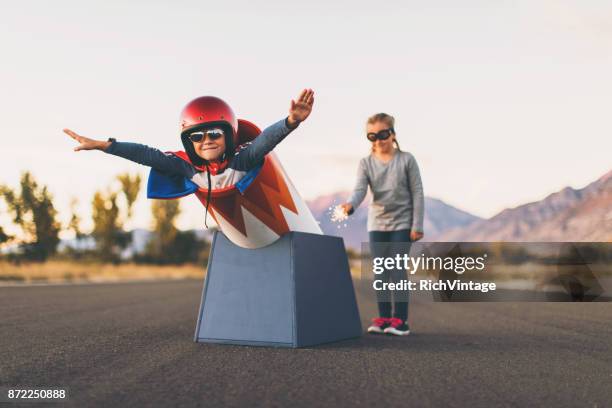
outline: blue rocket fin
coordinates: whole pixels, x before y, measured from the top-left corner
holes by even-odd
[[[149,174],[147,186],[147,198],[160,199],[168,199],[179,198],[193,193],[198,190],[198,186],[193,182],[183,176],[177,175],[169,175],[156,170],[152,168]]]
[[[236,187],[242,195],[245,191],[248,187],[255,179],[261,170],[262,166],[264,165],[260,165],[247,172],[247,174],[240,180],[235,184]]]

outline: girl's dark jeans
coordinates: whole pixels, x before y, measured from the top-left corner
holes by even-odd
[[[408,254],[411,246],[410,239],[410,229],[393,231],[369,231],[370,251],[373,260],[376,257],[394,257],[398,254]],[[376,292],[380,317],[388,318],[393,317],[400,319],[407,322],[408,316],[409,291],[377,291]],[[383,282],[388,283],[395,283],[407,279],[407,273],[405,269],[385,269],[384,273],[375,275],[373,279],[379,279]]]

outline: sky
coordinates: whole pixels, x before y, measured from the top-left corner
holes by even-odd
[[[426,194],[481,217],[489,217],[506,208],[541,199],[567,185],[580,188],[612,169],[612,121],[608,118],[612,105],[612,4],[608,1],[389,1],[378,4],[360,1],[312,2],[262,1],[129,1],[84,2],[59,0],[14,2],[3,6],[0,18],[0,133],[4,160],[0,160],[0,184],[16,186],[22,171],[29,170],[52,191],[62,221],[68,222],[70,199],[77,196],[86,229],[90,227],[91,198],[96,190],[112,186],[116,174],[127,171],[147,177],[148,168],[101,152],[72,152],[75,143],[60,131],[67,127],[89,137],[143,143],[165,150],[182,150],[177,119],[184,104],[200,95],[217,95],[231,104],[238,115],[264,127],[286,116],[290,102],[305,86],[316,90],[313,115],[274,150],[297,188],[305,199],[353,187],[358,161],[370,152],[364,129],[367,117],[379,111],[395,115],[397,136],[403,150],[411,152],[419,164]],[[203,208],[194,196],[182,199],[181,228],[202,228]],[[128,228],[150,227],[150,205],[143,189]],[[6,214],[0,216],[0,225],[6,226]]]

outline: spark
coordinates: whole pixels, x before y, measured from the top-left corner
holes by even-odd
[[[339,205],[338,205],[333,208],[333,210],[331,216],[331,221],[333,222],[340,223],[344,221],[348,218],[348,216],[343,208]],[[338,228],[340,227],[339,225]]]

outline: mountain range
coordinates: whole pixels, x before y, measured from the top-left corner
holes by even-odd
[[[537,241],[561,242],[566,241],[612,241],[612,170],[580,190],[568,187],[549,195],[541,200],[506,209],[488,219],[481,218],[449,205],[438,199],[426,197],[424,227],[427,241],[467,242],[516,241],[514,242]],[[362,242],[367,242],[367,201],[362,204],[346,222],[338,223],[331,222],[331,213],[334,206],[346,202],[349,192],[339,192],[318,197],[307,202],[324,233],[343,237],[347,246],[358,250]]]
[[[467,226],[452,228],[437,236],[436,241],[479,241],[483,242],[498,241],[538,241],[561,242],[566,241],[607,242],[612,241],[612,170],[580,190],[567,187],[540,200],[504,210],[489,219],[479,220]]]
[[[425,241],[466,242],[493,242],[497,241],[516,242],[561,242],[565,241],[604,242],[612,242],[612,170],[583,188],[576,189],[568,187],[549,195],[541,200],[506,209],[488,219],[481,218],[447,204],[440,199],[425,197],[425,217],[424,221]],[[338,192],[331,194],[323,195],[306,202],[325,234],[343,237],[347,247],[360,251],[362,243],[368,242],[367,225],[367,207],[370,201],[370,195],[350,218],[340,223],[332,222],[331,217],[334,206],[346,202],[350,192]],[[133,233],[133,242],[126,252],[126,256],[134,252],[141,252],[151,237],[151,232],[143,229],[135,229]],[[196,230],[197,235],[202,239],[211,240],[212,230]],[[74,240],[63,240],[59,247],[75,245]],[[90,237],[84,245],[88,248],[96,245]]]

